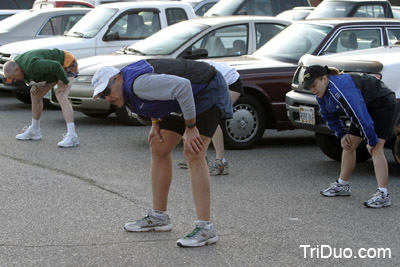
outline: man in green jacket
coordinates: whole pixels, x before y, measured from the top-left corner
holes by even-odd
[[[57,49],[39,49],[37,50],[31,50],[18,56],[12,61],[6,62],[4,66],[4,74],[6,78],[15,81],[23,80],[28,84],[32,84],[30,92],[32,103],[32,124],[22,133],[15,136],[19,140],[40,140],[42,137],[40,127],[40,119],[43,109],[43,104],[42,99],[50,89],[57,85],[57,89],[55,91],[56,97],[61,107],[67,126],[68,132],[58,144],[59,147],[72,147],[80,145],[75,129],[74,119],[72,106],[68,100],[68,96],[74,80],[78,73],[78,67],[76,59],[71,53]]]

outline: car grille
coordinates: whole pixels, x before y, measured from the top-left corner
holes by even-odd
[[[2,69],[4,64],[11,59],[11,54],[1,53],[0,54],[0,68]]]

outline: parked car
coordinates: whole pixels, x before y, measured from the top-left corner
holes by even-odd
[[[103,55],[82,59],[78,61],[80,69],[79,75],[74,84],[69,95],[70,100],[75,110],[81,111],[88,116],[106,116],[115,111],[120,121],[132,125],[138,125],[137,121],[129,117],[125,109],[118,109],[104,100],[92,101],[93,89],[90,82],[96,70],[105,65],[112,65],[119,68],[141,59],[155,58],[188,58],[195,59],[200,58],[233,57],[253,53],[292,21],[265,16],[236,16],[230,17],[201,18],[181,22],[166,28],[140,42],[136,43],[113,54]],[[52,103],[57,104],[57,100],[53,96]]]
[[[382,47],[318,57],[307,55],[301,58],[292,83],[292,91],[288,92],[286,96],[286,106],[290,120],[298,128],[315,132],[316,136],[316,140],[323,153],[332,159],[339,161],[341,160],[342,149],[339,140],[333,134],[322,119],[319,111],[319,107],[315,97],[307,88],[302,88],[302,79],[305,68],[310,65],[317,64],[335,67],[346,72],[355,72],[368,73],[379,77],[391,89],[396,92],[397,102],[397,108],[395,121],[395,125],[400,125],[400,87],[398,75],[398,70],[400,66],[400,46],[387,46]],[[363,144],[357,151],[357,157],[358,161],[364,161],[371,157]],[[395,141],[396,137],[393,132],[390,139],[385,143],[385,147],[392,149],[393,155],[395,155]],[[344,113],[341,118],[345,126],[349,126],[351,122]],[[397,157],[395,160],[400,164]]]
[[[315,9],[315,10],[308,15],[307,19],[335,18],[340,17],[359,17],[394,18],[390,2],[387,0],[373,0],[375,1],[367,0],[323,0]]]
[[[306,18],[314,9],[314,7],[309,7],[303,6],[305,7],[296,7],[292,9],[284,11],[278,14],[276,17],[281,18],[289,19],[294,20],[302,20]]]
[[[36,0],[33,5],[33,9],[54,8],[72,7],[75,8],[94,8],[94,5],[88,2],[81,0]]]
[[[204,16],[204,15],[210,8],[216,4],[219,0],[182,0],[182,2],[185,2],[191,5],[193,8],[197,16],[200,17]]]
[[[234,0],[236,1],[228,0],[221,0],[207,11],[204,16],[208,17],[215,16],[245,15],[256,15],[275,16],[283,11],[293,8],[297,6],[310,6],[310,2],[307,0]]]
[[[291,83],[300,57],[306,54],[318,55],[333,54],[353,50],[366,49],[376,45],[385,46],[396,42],[400,37],[400,21],[392,19],[369,19],[343,18],[332,20],[311,20],[295,21],[269,41],[252,55],[235,58],[220,58],[214,60],[227,62],[236,67],[243,81],[245,95],[235,103],[233,119],[226,121],[222,128],[224,133],[224,140],[227,147],[238,149],[248,148],[256,144],[264,134],[265,129],[287,130],[296,128],[288,118],[286,110],[285,96],[291,89]]]
[[[33,4],[34,0],[1,0],[0,3],[0,9],[31,9]]]
[[[0,21],[4,20],[4,19],[9,17],[15,14],[26,11],[28,10],[22,9],[1,9],[0,12]]]
[[[32,9],[28,11],[18,13],[11,17],[0,21],[0,45],[2,48],[6,44],[25,40],[29,40],[39,38],[53,37],[57,35],[63,35],[67,31],[86,14],[90,11],[89,9],[67,8],[62,9],[42,10],[36,10]]]
[[[172,1],[145,1],[141,2],[125,2],[106,4],[100,5],[90,11],[63,36],[18,42],[11,43],[0,47],[0,89],[7,90],[12,90],[19,100],[30,103],[29,91],[27,92],[28,87],[23,83],[11,83],[6,81],[3,76],[2,65],[7,61],[29,50],[43,48],[56,48],[69,51],[78,59],[86,57],[114,52],[122,47],[132,44],[154,33],[163,28],[183,20],[192,19],[196,17],[192,8],[189,4]],[[46,10],[34,10],[37,12],[43,12]],[[57,10],[64,10],[59,8]]]

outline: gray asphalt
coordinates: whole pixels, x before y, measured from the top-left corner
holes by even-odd
[[[0,93],[0,266],[377,266],[400,266],[400,245],[398,240],[400,209],[400,166],[396,165],[389,150],[385,151],[390,167],[390,189],[393,207],[381,209],[368,209],[361,204],[377,190],[371,161],[358,164],[351,181],[353,196],[337,198],[322,197],[318,192],[337,178],[340,165],[323,155],[310,132],[298,130],[281,132],[267,131],[259,145],[251,150],[240,151],[226,150],[230,166],[230,175],[212,178],[212,218],[219,234],[218,244],[192,249],[176,247],[176,240],[192,231],[195,214],[187,171],[174,167],[174,177],[169,200],[169,213],[174,224],[173,231],[165,233],[128,233],[122,228],[126,222],[142,218],[151,203],[151,197],[149,173],[150,157],[147,141],[148,127],[132,127],[120,125],[114,115],[107,118],[89,118],[75,111],[77,130],[82,146],[70,149],[63,149],[56,146],[66,128],[59,110],[44,110],[41,124],[43,140],[33,142],[16,141],[15,137],[24,125],[29,125],[31,118],[30,106],[22,103],[7,94]],[[174,164],[183,159],[181,145],[173,151]],[[214,150],[210,147],[209,158],[214,157]],[[368,254],[371,258],[359,258]],[[384,254],[379,248],[386,249]]]

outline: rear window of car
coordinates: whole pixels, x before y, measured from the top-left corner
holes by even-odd
[[[169,8],[167,9],[166,10],[166,16],[168,25],[172,25],[178,22],[185,20],[189,19],[188,18],[186,13],[185,10],[184,10],[180,8]]]
[[[1,21],[0,22],[0,29],[3,31],[10,31],[12,30],[19,25],[37,16],[37,13],[26,11],[28,12],[23,12],[13,15],[15,16],[9,17]]]
[[[31,9],[35,0],[1,0],[0,3],[0,9]]]

